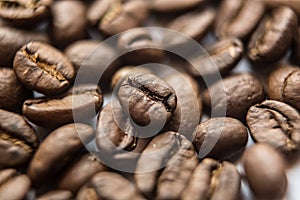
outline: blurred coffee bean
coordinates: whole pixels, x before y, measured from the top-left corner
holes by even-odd
[[[268,145],[264,144],[257,144],[245,151],[243,162],[244,167],[248,182],[251,189],[257,199],[282,199],[286,191],[287,185],[287,178],[285,172],[285,163],[281,155],[277,153],[274,149]]]
[[[267,100],[259,104],[252,106],[249,110],[247,116],[247,122],[251,135],[255,142],[263,143],[267,143],[284,153],[290,153],[299,150],[300,146],[300,116],[299,112],[290,106],[284,103],[277,101],[271,100]]]
[[[190,8],[195,7],[198,5],[202,4],[207,1],[205,0],[188,0],[182,1],[164,0],[147,0],[151,9],[157,11],[163,12],[167,12],[183,10]]]
[[[55,190],[48,192],[36,198],[36,200],[74,200],[73,195],[70,191],[66,190]]]
[[[299,17],[300,15],[300,2],[296,0],[263,0],[263,1],[268,7],[273,8],[279,7],[282,6],[287,6],[294,10],[298,15]]]
[[[55,130],[41,143],[29,165],[27,173],[34,184],[38,186],[42,181],[45,181],[50,178],[53,180],[53,176],[63,168],[74,156],[83,146],[84,144],[89,142],[93,138],[94,134],[93,128],[89,126],[84,124],[77,123],[75,124],[69,124],[61,127]]]
[[[32,97],[32,92],[26,89],[17,78],[13,70],[8,68],[0,68],[0,109],[4,109],[15,112],[20,112],[24,101],[25,100],[31,97]]]
[[[215,116],[218,116],[226,114],[226,116],[236,118],[244,121],[249,107],[255,104],[263,101],[265,97],[263,87],[260,81],[254,76],[246,73],[242,73],[229,76],[217,82],[210,86],[204,93],[204,103],[213,111]],[[221,112],[226,110],[226,113]]]
[[[92,85],[81,85],[72,88],[65,94],[61,96],[53,97],[45,97],[30,99],[26,100],[23,105],[23,114],[32,122],[40,126],[53,128],[69,123],[74,122],[86,122],[96,116],[102,105],[103,99],[101,90],[98,86]]]
[[[300,112],[300,68],[288,65],[285,65],[285,66],[278,67],[280,68],[274,70],[270,75],[268,81],[268,98],[284,102],[299,110]]]
[[[248,56],[251,61],[256,62],[264,63],[269,62],[274,62],[280,60],[288,50],[297,34],[297,16],[291,8],[287,7],[280,7],[271,11],[271,13],[264,18],[260,23],[258,27],[253,34],[248,45]]]
[[[225,117],[220,117],[216,118],[212,118],[202,123],[195,129],[194,134],[195,138],[193,142],[198,153],[201,158],[205,156],[219,160],[229,160],[242,153],[246,146],[248,139],[248,135],[246,127],[238,120],[233,118]]]
[[[16,54],[14,60],[14,70],[17,76],[25,86],[31,89],[44,94],[49,95],[56,95],[61,93],[65,91],[70,87],[71,83],[74,79],[75,73],[74,69],[70,61],[64,56],[62,52],[47,44],[39,42],[30,42],[22,47]]]
[[[0,155],[1,159],[0,160],[0,164],[4,166],[16,166],[26,162],[32,155],[34,150],[37,146],[38,142],[38,139],[36,134],[32,127],[27,123],[23,117],[17,114],[0,109]]]

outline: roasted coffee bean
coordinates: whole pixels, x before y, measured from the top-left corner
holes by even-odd
[[[62,174],[62,176],[59,180],[57,186],[58,188],[73,192],[74,194],[78,191],[80,187],[86,183],[92,176],[99,172],[107,170],[106,166],[105,166],[93,155],[89,153],[83,155],[77,159],[72,162],[64,171]]]
[[[300,68],[287,65],[288,66],[284,66],[280,67],[272,72],[269,77],[268,82],[268,98],[284,102],[290,105],[299,110],[300,110]]]
[[[52,0],[41,0],[35,1],[37,0],[2,0],[0,3],[0,17],[10,24],[20,26],[29,26],[33,24],[35,24],[46,18],[50,15],[50,7],[52,3]]]
[[[269,15],[265,17],[253,34],[248,45],[248,56],[252,62],[274,62],[279,60],[286,53],[297,33],[297,15],[288,7],[280,7],[273,10]]]
[[[94,134],[93,128],[89,126],[84,124],[77,123],[75,124],[69,124],[61,127],[55,130],[41,143],[29,165],[27,172],[32,181],[36,184],[49,178],[54,175],[66,165],[78,151],[82,148],[84,144],[89,142],[93,138]]]
[[[255,29],[260,20],[263,16],[265,12],[264,4],[258,0],[223,0],[221,3],[218,14],[216,19],[215,30],[217,37],[221,38],[232,37],[236,37],[243,40],[247,39]]]
[[[284,103],[277,101],[271,100],[267,100],[259,104],[252,106],[249,110],[247,116],[247,123],[250,130],[251,135],[256,142],[268,143],[275,148],[285,153],[290,153],[294,151],[299,150],[300,146],[300,116],[299,112],[290,106]]]
[[[221,112],[226,109],[226,116],[237,118],[244,122],[247,111],[249,107],[264,100],[264,92],[263,87],[261,83],[257,78],[250,74],[243,73],[229,76],[217,82],[210,86],[204,93],[204,103],[209,107],[213,106],[212,111],[214,108],[214,115],[218,116],[225,113]]]
[[[193,174],[182,195],[182,199],[187,200],[220,200],[218,199],[234,200],[238,199],[241,182],[239,173],[234,165],[227,161],[221,162],[208,158],[207,158],[202,161],[194,171]]]
[[[48,192],[36,198],[36,200],[73,200],[73,195],[70,191],[66,190],[55,190]]]
[[[4,109],[15,112],[20,112],[21,110],[22,105],[25,99],[32,97],[32,92],[26,89],[16,77],[16,76],[13,70],[8,68],[0,68],[0,109]]]
[[[1,159],[0,160],[0,164],[4,166],[16,166],[25,162],[30,158],[32,154],[38,143],[38,139],[32,127],[27,123],[23,117],[17,114],[6,111],[0,109],[0,155]]]
[[[48,95],[56,95],[61,93],[68,89],[75,75],[75,72],[73,67],[69,60],[58,50],[51,46],[47,44],[39,42],[30,42],[22,47],[16,54],[14,61],[14,70],[17,76],[25,86],[38,92]]]
[[[236,65],[241,59],[243,55],[243,43],[239,39],[235,38],[227,38],[229,39],[224,39],[217,42],[211,45],[206,48],[208,55],[192,58],[192,64],[194,65],[187,68],[190,74],[197,77],[201,76],[204,77],[212,77],[217,75],[215,74],[226,74],[230,72]],[[216,67],[212,67],[213,62]]]
[[[127,0],[129,1],[121,0],[97,0],[91,5],[88,11],[87,17],[92,25],[98,25],[98,29],[108,35],[113,35],[135,27],[139,25],[147,18],[148,14],[148,5],[146,1],[140,0]]]
[[[175,2],[171,0],[147,0],[152,10],[163,12],[167,12],[174,11],[182,10],[190,8],[195,7],[198,5],[202,4],[207,0],[193,0],[177,1]]]
[[[0,171],[0,199],[6,200],[21,200],[25,199],[26,193],[29,191],[31,183],[29,178],[28,176],[23,174],[19,174],[15,169],[5,169]]]
[[[99,87],[94,85],[80,85],[70,89],[65,95],[50,98],[44,97],[26,100],[23,105],[23,113],[29,120],[38,125],[45,127],[58,127],[58,126],[76,121],[77,122],[85,122],[88,120],[93,118],[100,109],[102,105],[103,100],[101,91]]]
[[[139,200],[144,199],[139,193],[139,192],[135,187],[135,186],[122,176],[116,173],[110,172],[101,172],[92,177],[92,178],[86,185],[81,188],[77,195],[76,200],[84,200],[109,199],[122,200],[126,199]]]
[[[64,0],[60,1],[53,2],[52,11],[52,16],[53,14],[51,30],[52,37],[54,41],[57,45],[62,46],[66,45],[74,41],[85,38],[87,34],[86,31],[87,22],[86,15],[86,7],[82,1],[72,0]]]
[[[276,152],[272,147],[266,144],[257,144],[248,149],[244,154],[243,163],[248,182],[251,189],[257,199],[282,199],[286,191],[287,185],[287,178],[285,172],[285,162],[281,155]]]
[[[152,63],[154,63],[159,61],[163,59],[165,55],[159,44],[154,40],[149,32],[141,29],[137,29],[135,30],[131,30],[127,32],[122,33],[119,38],[118,43],[118,47],[121,51],[122,52],[128,52],[123,56],[123,60],[124,58],[126,64],[135,64],[135,65],[154,62]]]
[[[248,140],[248,135],[246,127],[242,123],[236,119],[227,117],[220,117],[216,118],[212,118],[202,123],[195,129],[194,134],[194,138],[195,138],[193,142],[198,153],[200,157],[210,157],[219,160],[228,160],[236,156],[242,152],[245,148]]]
[[[161,123],[161,121],[167,121],[171,118],[172,112],[176,109],[177,101],[175,91],[171,87],[171,86],[156,76],[149,74],[134,74],[123,81],[119,89],[118,95],[120,103],[124,110],[132,119],[136,123],[142,126],[150,124],[150,122],[155,124],[157,123]]]
[[[1,25],[0,32],[0,66],[3,67],[12,67],[13,65],[13,60],[16,52],[24,45],[34,40],[35,41],[49,42],[49,37],[45,34],[40,33],[32,31],[27,31],[13,28],[9,27],[2,27]]]

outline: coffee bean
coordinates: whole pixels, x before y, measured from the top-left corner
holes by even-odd
[[[264,5],[261,1],[253,0],[223,0],[221,3],[218,14],[216,19],[215,32],[218,38],[236,37],[242,40],[244,40],[248,38],[254,30],[261,19],[265,13],[265,9]]]
[[[171,86],[156,76],[149,74],[134,74],[123,81],[119,89],[118,95],[121,105],[126,113],[131,116],[132,120],[138,124],[142,126],[148,125],[151,121],[153,124],[158,123],[162,121],[167,121],[171,118],[172,112],[176,109],[177,101],[175,91],[171,87]]]
[[[20,200],[25,199],[26,193],[29,191],[31,183],[30,180],[27,175],[21,174],[20,174],[14,169],[6,169],[0,171],[0,199]]]
[[[85,38],[87,34],[86,31],[87,22],[86,15],[86,7],[82,1],[66,0],[61,1],[55,1],[52,6],[52,15],[53,15],[51,27],[51,31],[52,37],[55,43],[60,46],[64,46],[74,41]]]
[[[73,200],[73,196],[71,192],[67,190],[55,190],[48,192],[36,198],[36,200]]]
[[[75,72],[73,67],[69,60],[58,50],[51,46],[44,43],[38,42],[30,42],[22,47],[16,54],[14,61],[14,70],[17,76],[21,81],[24,85],[31,89],[35,90],[41,93],[48,95],[56,95],[61,93],[68,89],[75,75]]]
[[[150,5],[151,9],[156,11],[165,12],[175,11],[182,10],[190,8],[195,7],[198,5],[202,4],[207,0],[193,0],[177,1],[175,2],[171,0],[148,0]]]
[[[263,87],[260,81],[254,76],[246,73],[242,73],[229,76],[217,82],[210,86],[204,93],[204,103],[209,107],[213,106],[214,111],[216,116],[223,115],[222,110],[226,109],[226,116],[237,118],[244,122],[247,111],[249,107],[264,100],[264,92]]]
[[[23,113],[29,120],[38,125],[45,127],[58,127],[58,126],[76,121],[77,122],[87,122],[88,120],[93,118],[100,109],[102,105],[102,93],[99,87],[94,85],[82,85],[71,88],[65,95],[50,98],[44,97],[26,100],[23,105]]]
[[[71,192],[76,193],[82,185],[83,185],[94,175],[99,172],[107,170],[106,166],[103,165],[96,157],[89,153],[88,153],[81,156],[75,160],[71,163],[69,165],[64,171],[58,182],[57,187],[61,189],[64,189]]]
[[[47,43],[49,40],[48,36],[45,34],[32,31],[28,31],[14,28],[10,27],[2,27],[1,25],[0,32],[0,66],[3,67],[12,67],[13,65],[13,60],[16,52],[24,45],[34,40],[35,41],[39,41]]]
[[[290,8],[286,7],[280,7],[275,9],[267,16],[263,20],[253,34],[248,45],[248,56],[252,62],[274,62],[279,60],[286,53],[297,33],[297,15]],[[276,51],[273,50],[276,49]]]
[[[152,63],[154,63],[159,61],[163,59],[165,55],[163,50],[161,49],[162,47],[154,40],[149,32],[144,30],[138,29],[134,30],[131,30],[127,32],[122,33],[119,38],[118,43],[118,47],[121,51],[122,52],[128,52],[123,56],[123,60],[124,58],[126,64],[135,64],[135,65],[154,62]]]
[[[36,1],[34,0],[16,0],[12,1],[10,0],[2,0],[0,3],[0,17],[6,21],[8,23],[14,25],[26,27],[36,23],[50,16],[50,7],[52,3],[52,0],[40,0]]]
[[[299,112],[290,106],[284,103],[277,101],[271,100],[267,100],[259,104],[255,105],[250,108],[247,115],[247,123],[250,130],[251,135],[256,142],[260,142],[267,143],[279,150],[285,153],[290,153],[294,151],[299,150],[300,144],[300,116]]]
[[[243,162],[244,167],[248,182],[250,187],[252,191],[258,199],[282,199],[285,193],[287,186],[287,178],[285,172],[285,163],[283,159],[273,148],[268,145],[264,144],[256,144],[245,152]]]
[[[33,183],[37,184],[50,178],[54,175],[66,165],[79,150],[83,147],[83,143],[85,144],[89,142],[92,138],[94,133],[93,128],[89,126],[84,124],[77,123],[75,124],[69,124],[61,127],[55,130],[41,143],[29,165],[27,172]]]
[[[289,0],[263,0],[263,1],[268,7],[273,8],[274,8],[282,6],[287,6],[293,9],[298,15],[299,17],[300,15],[300,3],[299,1]]]
[[[78,193],[76,198],[77,200],[94,199],[111,199],[122,200],[126,199],[139,200],[144,199],[139,193],[139,192],[132,183],[131,183],[126,179],[120,175],[116,173],[110,172],[101,172],[92,177],[92,178],[86,185],[82,187]]]
[[[245,149],[248,139],[247,129],[241,122],[236,119],[227,117],[220,117],[216,118],[212,118],[202,123],[195,129],[194,134],[195,139],[193,143],[198,152],[200,157],[210,157],[219,160],[228,160],[233,158],[239,154]]]
[[[272,99],[284,102],[290,105],[299,110],[300,110],[300,69],[297,67],[295,67],[287,65],[288,66],[284,66],[280,67],[272,72],[269,77],[268,82],[268,95],[270,99]]]
[[[32,97],[32,92],[26,89],[16,77],[16,76],[13,70],[8,68],[0,68],[0,109],[4,109],[15,112],[20,112],[21,110],[22,105],[25,99]]]
[[[200,163],[194,171],[192,176],[189,182],[186,186],[186,188],[182,195],[182,199],[187,200],[185,199],[194,200],[202,200],[206,199],[215,200],[222,199],[227,198],[225,199],[232,200],[239,199],[239,192],[241,183],[240,176],[235,166],[229,162],[225,161],[223,162],[219,162],[210,158],[206,158]]]
[[[4,166],[16,166],[25,162],[30,158],[32,154],[38,143],[38,139],[35,132],[31,126],[27,123],[23,117],[17,114],[0,109],[0,156],[1,154],[0,164]]]

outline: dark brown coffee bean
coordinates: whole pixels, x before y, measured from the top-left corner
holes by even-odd
[[[190,8],[195,7],[198,5],[202,4],[207,0],[194,0],[176,1],[177,2],[170,0],[148,0],[151,8],[152,9],[156,11],[165,12],[175,11],[182,10]]]
[[[109,199],[122,200],[127,199],[136,200],[140,200],[144,199],[139,193],[139,192],[135,187],[135,186],[122,176],[116,173],[110,172],[101,172],[92,177],[92,178],[86,185],[81,188],[77,195],[76,200],[84,200]]]
[[[4,109],[15,112],[20,112],[21,110],[22,105],[25,99],[32,97],[32,92],[26,89],[17,78],[13,70],[8,68],[1,68],[0,71],[0,109]]]
[[[234,200],[238,199],[239,195],[240,187],[241,183],[240,176],[235,166],[229,162],[223,161],[225,162],[219,162],[209,158],[207,158],[202,161],[194,171],[193,174],[182,195],[182,199],[187,200],[206,200],[204,199],[215,200],[223,199],[230,200]]]
[[[259,104],[251,107],[248,112],[247,117],[247,123],[250,130],[251,135],[256,142],[260,142],[267,143],[279,150],[285,153],[289,153],[300,149],[300,116],[299,112],[290,106],[284,103],[277,101],[271,100],[267,100]]]
[[[282,199],[286,191],[287,185],[287,178],[285,172],[285,163],[281,155],[268,145],[264,144],[257,144],[247,150],[244,155],[243,163],[245,171],[249,185],[252,191],[258,199]]]
[[[50,15],[50,7],[52,3],[52,0],[37,0],[39,1],[33,0],[2,0],[0,3],[0,17],[10,24],[20,26],[26,26],[30,25],[35,24],[46,18]]]
[[[91,5],[88,11],[87,17],[92,25],[98,25],[99,30],[103,32],[108,35],[113,35],[135,27],[139,25],[147,18],[148,14],[148,5],[146,1],[140,0],[131,0],[127,1],[121,0],[115,0],[111,1],[107,0],[97,0]]]
[[[72,0],[64,0],[62,1],[54,1],[52,8],[52,24],[51,29],[52,37],[54,41],[57,45],[62,46],[66,45],[74,41],[85,38],[87,34],[86,31],[87,20],[86,17],[86,7],[82,1]]]
[[[12,67],[13,65],[13,60],[16,52],[24,45],[34,40],[34,41],[49,42],[49,37],[45,34],[40,33],[31,31],[27,31],[13,28],[9,27],[2,27],[1,25],[0,32],[0,66],[3,67]]]
[[[16,54],[14,61],[14,70],[17,76],[21,81],[24,85],[31,89],[35,90],[41,93],[48,95],[56,95],[61,93],[68,89],[75,75],[75,72],[73,67],[69,60],[58,50],[51,46],[47,44],[39,42],[30,42],[22,47]]]
[[[264,4],[258,0],[223,0],[221,3],[218,14],[216,19],[215,32],[217,37],[221,38],[232,37],[236,37],[243,40],[247,39],[255,29],[260,20],[263,16],[265,12]]]
[[[102,92],[98,86],[90,85],[81,85],[72,88],[64,95],[56,97],[48,98],[44,97],[26,100],[23,105],[23,113],[29,120],[38,125],[45,127],[58,127],[58,126],[76,121],[85,122],[88,120],[93,118],[100,109],[103,101],[102,96]]]
[[[277,61],[286,53],[297,33],[297,15],[288,7],[280,7],[273,10],[269,15],[265,17],[253,34],[250,41],[248,45],[248,56],[252,62],[273,62]],[[276,49],[276,51],[273,50]]]
[[[77,123],[75,124],[69,124],[61,127],[53,131],[41,144],[35,154],[29,165],[28,170],[28,174],[32,181],[36,184],[46,180],[54,175],[66,165],[78,151],[82,148],[84,144],[89,142],[93,138],[94,134],[93,128],[89,126],[84,124]]]
[[[29,178],[28,176],[23,174],[19,174],[15,169],[6,169],[0,171],[0,199],[15,200],[20,200],[25,199],[26,193],[29,191],[31,183]]]
[[[229,39],[224,39],[217,42],[207,47],[206,49],[209,55],[192,58],[192,63],[196,65],[190,66],[186,69],[194,76],[199,77],[199,76],[208,77],[216,76],[217,73],[226,74],[230,72],[236,65],[241,59],[243,55],[243,43],[239,39],[233,38],[227,38]],[[212,61],[217,67],[212,67]]]
[[[96,157],[89,153],[88,153],[75,160],[66,168],[62,174],[62,177],[59,179],[57,188],[68,190],[74,193],[74,194],[78,191],[80,187],[86,183],[92,176],[99,172],[107,170],[106,166],[103,165]]]
[[[280,67],[272,72],[269,77],[268,82],[268,95],[270,99],[272,99],[284,102],[290,105],[299,110],[300,110],[300,68],[286,65],[288,66],[284,66]]]
[[[248,140],[248,135],[246,127],[239,121],[233,118],[225,117],[226,118],[221,117],[217,118],[212,118],[202,123],[195,129],[194,134],[195,138],[193,142],[198,153],[200,157],[210,157],[219,160],[227,160],[231,159],[242,152],[245,148]]]
[[[168,121],[176,107],[177,101],[175,91],[171,87],[171,86],[156,76],[149,74],[134,74],[123,81],[119,89],[118,95],[121,105],[126,113],[131,116],[132,120],[138,124],[142,126],[148,125],[151,121],[153,124],[163,121]]]
[[[0,160],[0,164],[4,166],[15,166],[23,163],[27,161],[31,156],[38,143],[38,139],[32,127],[27,123],[23,117],[17,114],[6,111],[0,109],[0,155],[1,159]]]
[[[229,76],[217,82],[210,86],[204,93],[204,102],[208,107],[215,106],[212,108],[215,112],[214,114],[218,116],[220,115],[222,110],[226,109],[226,116],[237,118],[243,121],[245,120],[245,117],[249,107],[264,100],[264,96],[265,98],[263,87],[260,81],[251,74],[244,73],[242,74],[237,74]]]
[[[55,190],[48,192],[36,198],[36,200],[73,200],[73,196],[71,192],[67,190]]]
[[[152,63],[154,63],[159,61],[163,59],[165,55],[158,42],[156,42],[148,31],[147,31],[139,29],[135,30],[132,30],[121,34],[118,41],[118,46],[122,53],[123,51],[127,53],[123,56],[123,60],[124,58],[126,64],[135,64],[135,65],[154,62]]]

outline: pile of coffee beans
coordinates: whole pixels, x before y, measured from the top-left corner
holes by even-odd
[[[96,200],[100,199],[121,200],[153,199],[214,200],[242,200],[261,199],[265,200],[300,199],[299,195],[293,198],[290,191],[294,191],[288,172],[299,166],[300,150],[300,32],[300,1],[294,0],[0,0],[0,200]]]

